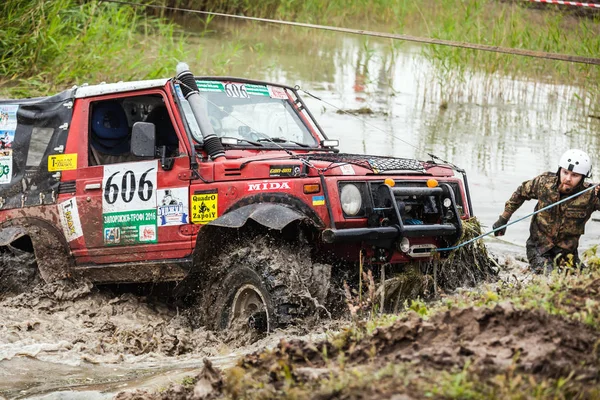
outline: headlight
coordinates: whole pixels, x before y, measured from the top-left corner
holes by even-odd
[[[405,237],[403,237],[400,242],[397,243],[397,248],[404,253],[408,253],[410,249],[410,241]]]
[[[340,198],[343,211],[346,215],[353,216],[357,215],[361,209],[362,205],[362,198],[361,193],[357,186],[350,184],[346,184],[341,189]]]
[[[452,202],[450,198],[445,198],[443,201],[443,206],[447,208],[449,208],[452,204]]]

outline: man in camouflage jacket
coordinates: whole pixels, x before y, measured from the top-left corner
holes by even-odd
[[[593,212],[600,209],[600,202],[597,185],[596,190],[592,190],[533,216],[530,225],[530,236],[526,242],[527,254],[531,269],[536,273],[547,272],[551,271],[555,265],[560,265],[571,262],[575,265],[580,265],[578,250],[579,238],[584,232],[585,224],[590,218]],[[521,184],[506,203],[504,211],[497,221],[493,226],[494,229],[505,225],[513,214],[526,200],[537,199],[536,211],[590,187],[590,183],[583,182],[585,178],[590,176],[591,170],[591,162],[589,156],[581,150],[569,150],[560,159],[558,173],[547,172]],[[506,227],[495,232],[496,237],[504,235]]]

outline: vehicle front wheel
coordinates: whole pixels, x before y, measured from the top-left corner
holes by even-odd
[[[260,276],[253,270],[243,267],[229,273],[223,283],[225,291],[218,299],[215,309],[219,310],[216,321],[219,329],[226,329],[239,323],[248,325],[258,330],[266,332],[271,332],[271,321],[274,315],[273,302],[268,289],[264,286]]]
[[[267,236],[243,241],[237,244],[230,244],[216,257],[208,268],[208,282],[203,282],[200,303],[201,318],[206,326],[219,330],[227,329],[241,322],[262,331],[269,332],[278,327],[287,325],[316,312],[327,293],[327,289],[323,290],[322,285],[329,285],[330,267],[323,264],[312,263],[309,249],[305,246],[290,244]]]

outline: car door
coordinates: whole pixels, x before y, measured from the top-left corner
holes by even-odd
[[[189,172],[189,159],[180,139],[182,134],[175,118],[175,110],[171,109],[164,92],[155,90],[137,93],[133,96],[116,96],[92,98],[87,101],[87,144],[80,144],[81,151],[87,154],[87,162],[79,168],[76,184],[77,202],[83,219],[82,226],[86,248],[74,254],[79,262],[97,264],[147,261],[185,258],[191,254],[192,247],[189,229],[189,181],[179,178]],[[94,114],[99,105],[109,101],[122,105],[127,115],[129,130],[135,122],[146,121],[156,107],[165,107],[167,123],[157,124],[157,143],[168,142],[172,152],[171,162],[163,166],[159,158],[141,159],[130,154],[117,155],[111,154],[109,163],[96,165],[103,156],[97,157],[93,141],[97,139],[94,124],[109,123],[110,118],[99,118]],[[172,136],[166,141],[164,135]]]

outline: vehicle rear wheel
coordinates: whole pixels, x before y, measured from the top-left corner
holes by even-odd
[[[37,285],[43,282],[39,273],[36,262],[35,254],[21,250],[10,245],[0,247],[0,297],[19,294],[31,289]]]
[[[226,329],[241,322],[262,331],[268,332],[278,327],[290,324],[306,316],[314,314],[326,295],[329,282],[329,275],[323,280],[323,269],[330,275],[330,267],[323,264],[313,264],[308,246],[294,245],[266,236],[244,240],[240,243],[227,245],[205,270],[204,278],[208,278],[208,284],[203,284],[199,304],[201,319],[206,326],[220,330]]]

